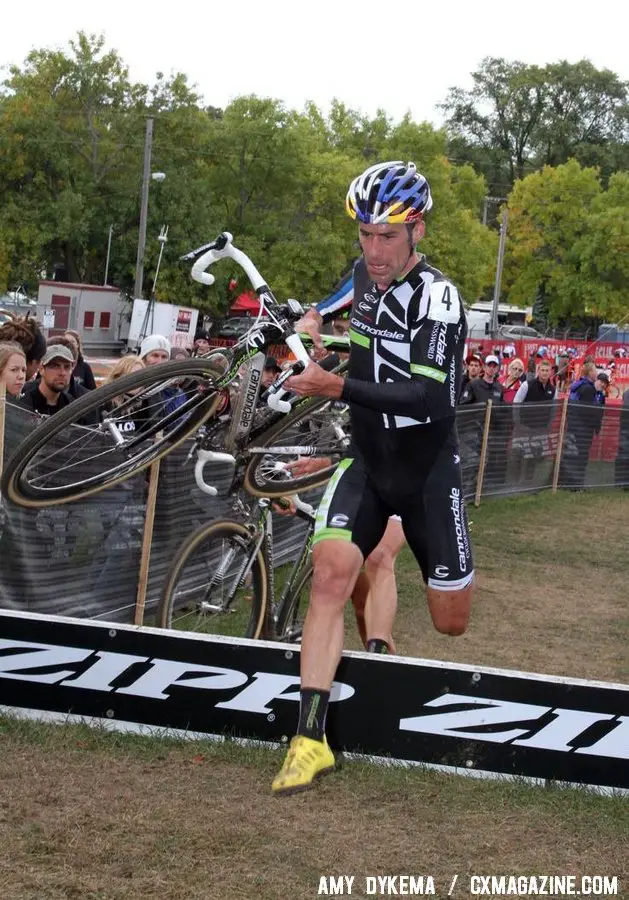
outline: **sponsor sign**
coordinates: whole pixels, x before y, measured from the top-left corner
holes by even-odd
[[[473,770],[629,789],[629,686],[608,684],[420,660],[345,653],[337,672],[328,719],[328,733],[332,746],[353,753]],[[128,728],[129,723],[210,735],[224,734],[263,741],[284,742],[295,732],[299,697],[298,650],[296,646],[213,637],[57,617],[0,611],[0,704],[4,707],[93,718]]]

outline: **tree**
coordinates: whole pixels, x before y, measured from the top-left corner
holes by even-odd
[[[473,164],[487,175],[489,182],[500,187],[499,193],[506,193],[503,183],[512,184],[529,172],[546,164],[560,165],[573,156],[583,163],[600,165],[605,179],[619,166],[628,162],[629,85],[608,69],[598,70],[587,60],[574,63],[563,61],[542,67],[496,58],[486,58],[472,75],[474,85],[470,91],[452,87],[443,106],[451,139],[450,154]]]
[[[517,183],[509,199],[509,231],[505,267],[505,277],[511,299],[523,305],[528,304],[541,293],[547,305],[549,322],[556,324],[587,315],[612,320],[626,317],[629,286],[629,225],[627,214],[629,198],[629,176],[623,172],[611,177],[607,191],[603,190],[597,170],[580,166],[575,159],[555,168],[547,166]]]

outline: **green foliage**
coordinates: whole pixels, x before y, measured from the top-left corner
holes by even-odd
[[[626,318],[629,304],[629,218],[627,214],[629,195],[629,175],[621,172],[611,177],[607,190],[603,190],[598,171],[591,168],[582,168],[575,159],[555,168],[548,166],[517,183],[509,199],[509,233],[505,269],[506,280],[510,287],[509,297],[515,302],[528,303],[542,290],[551,323],[565,321],[585,314],[613,321]]]
[[[504,195],[515,180],[544,165],[559,165],[574,157],[585,166],[598,165],[605,180],[614,171],[629,165],[629,148],[627,141],[629,122],[629,85],[608,69],[598,70],[587,60],[571,63],[563,61],[542,67],[496,58],[486,58],[472,75],[473,89],[451,88],[442,107],[447,115],[447,123],[451,141],[449,149],[452,156],[472,163],[487,176],[492,192]]]
[[[221,315],[247,285],[240,270],[218,265],[216,286],[210,291],[191,282],[188,269],[177,262],[179,255],[227,229],[253,258],[280,298],[290,294],[311,302],[325,295],[358,255],[356,227],[344,214],[344,197],[350,180],[378,159],[414,159],[431,180],[435,203],[425,247],[433,262],[453,277],[471,300],[491,282],[495,239],[477,220],[486,184],[469,166],[458,167],[446,162],[446,133],[406,116],[396,124],[381,110],[371,119],[335,100],[327,117],[311,103],[301,112],[288,109],[278,100],[253,96],[237,98],[223,110],[203,107],[181,72],[167,78],[158,72],[154,85],[134,84],[121,57],[105,48],[104,39],[79,33],[68,52],[33,50],[22,66],[11,69],[0,96],[0,287],[25,281],[34,292],[40,274],[62,264],[70,280],[100,283],[103,279],[109,226],[114,225],[109,281],[130,292],[134,282],[146,118],[154,117],[152,169],[168,174],[163,184],[151,182],[145,263],[144,294],[151,290],[159,251],[157,236],[163,222],[170,226],[156,290],[158,299],[202,306],[213,315]],[[233,275],[240,280],[235,293],[227,288]]]

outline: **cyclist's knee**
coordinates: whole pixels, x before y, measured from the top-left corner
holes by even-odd
[[[452,636],[461,636],[467,629],[471,612],[472,586],[470,585],[463,590],[454,592],[440,591],[429,588],[427,594],[429,609],[435,629],[440,633]]]
[[[312,583],[312,601],[318,605],[344,605],[352,591],[362,563],[362,555],[356,545],[345,543],[338,547],[339,542],[334,541],[334,546],[317,545],[314,549],[313,556],[314,569]]]

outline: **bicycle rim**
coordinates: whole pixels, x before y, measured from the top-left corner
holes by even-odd
[[[323,485],[329,480],[346,449],[349,437],[349,407],[344,403],[323,398],[306,401],[276,426],[260,436],[248,450],[253,454],[244,475],[244,487],[250,495],[273,498]],[[295,460],[300,456],[318,458],[331,457],[331,464],[313,474],[295,478],[284,468],[285,464]]]
[[[22,506],[43,507],[76,500],[99,492],[131,477],[176,447],[214,413],[221,399],[214,389],[216,373],[211,364],[199,359],[163,364],[123,377],[78,399],[39,425],[20,445],[8,463],[2,477],[2,490],[9,499]],[[172,392],[178,382],[182,382],[183,404],[169,411],[169,399],[163,392],[165,387]],[[97,417],[101,421],[87,428],[85,422]]]
[[[242,524],[228,520],[204,526],[190,536],[183,544],[168,575],[158,613],[157,624],[161,627],[200,633],[235,637],[260,638],[264,628],[267,599],[267,581],[265,564],[261,550],[254,554],[256,539]]]

